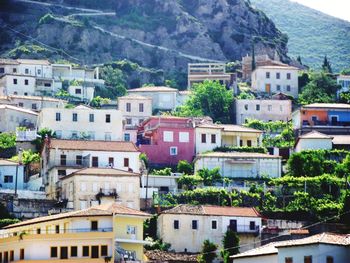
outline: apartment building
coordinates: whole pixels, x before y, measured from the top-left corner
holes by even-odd
[[[36,130],[37,124],[38,113],[31,110],[25,109],[18,107],[10,105],[0,105],[0,132],[16,132],[17,128],[19,127],[23,127],[29,130]]]
[[[63,100],[50,97],[36,96],[27,96],[13,95],[9,95],[11,96],[6,96],[0,97],[0,104],[6,104],[14,106],[32,110],[35,111],[39,111],[43,109],[44,108],[64,108],[64,107],[67,102]]]

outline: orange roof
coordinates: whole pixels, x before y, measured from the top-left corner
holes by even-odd
[[[248,217],[260,217],[259,213],[254,209],[256,208],[246,207],[226,207],[220,206],[200,205],[196,206],[192,205],[179,205],[169,210],[164,211],[161,213],[168,214],[182,214],[195,215],[218,216],[227,216]]]
[[[125,207],[116,203],[110,203],[88,208],[87,209],[70,212],[53,215],[35,218],[33,219],[6,226],[5,229],[9,229],[28,225],[46,222],[51,221],[59,220],[69,218],[79,217],[98,216],[112,216],[113,214],[118,215],[126,215],[144,217],[149,217],[150,214],[137,210],[131,208]]]
[[[93,167],[89,168],[84,168],[80,170],[76,171],[60,179],[63,180],[72,176],[140,176],[140,174],[130,172],[112,168],[98,168]]]
[[[130,142],[116,141],[95,141],[75,140],[52,139],[51,138],[50,149],[54,149],[56,148],[66,150],[85,150],[98,151],[121,152],[138,152],[139,150],[134,143]]]

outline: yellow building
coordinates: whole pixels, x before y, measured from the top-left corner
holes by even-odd
[[[149,214],[113,203],[114,204],[106,204],[82,210],[37,218],[30,220],[7,226],[1,234],[0,243],[0,262],[23,262],[27,263],[42,262],[67,262],[71,263],[80,262],[114,262],[114,258],[118,262],[122,259],[130,261],[140,261],[144,259],[143,250],[144,241],[143,240],[143,221],[149,217]]]

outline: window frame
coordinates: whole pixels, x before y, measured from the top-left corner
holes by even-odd
[[[50,247],[50,258],[58,258],[58,247],[52,246],[54,247]],[[54,251],[55,253],[54,254],[56,255],[53,255],[53,253]]]
[[[198,220],[192,220],[191,225],[191,229],[194,230],[198,230]]]
[[[105,122],[107,123],[111,123],[111,114],[106,114],[105,117]]]
[[[211,220],[211,230],[217,230],[218,228],[218,221],[216,220]],[[214,223],[216,224],[213,224]]]
[[[179,220],[178,219],[174,219],[173,222],[173,229],[175,230],[179,230],[180,226]]]

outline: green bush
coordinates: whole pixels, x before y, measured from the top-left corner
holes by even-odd
[[[257,153],[267,153],[267,149],[263,147],[250,147],[246,146],[242,147],[228,146],[224,146],[220,147],[216,147],[215,149],[212,150],[215,152],[240,152]]]
[[[18,219],[7,218],[3,219],[0,219],[0,229],[4,227],[12,224],[18,223],[21,221]]]
[[[182,173],[188,175],[194,174],[193,173],[193,165],[189,163],[187,162],[189,161],[184,160],[180,160],[177,165],[177,171],[178,173]]]

